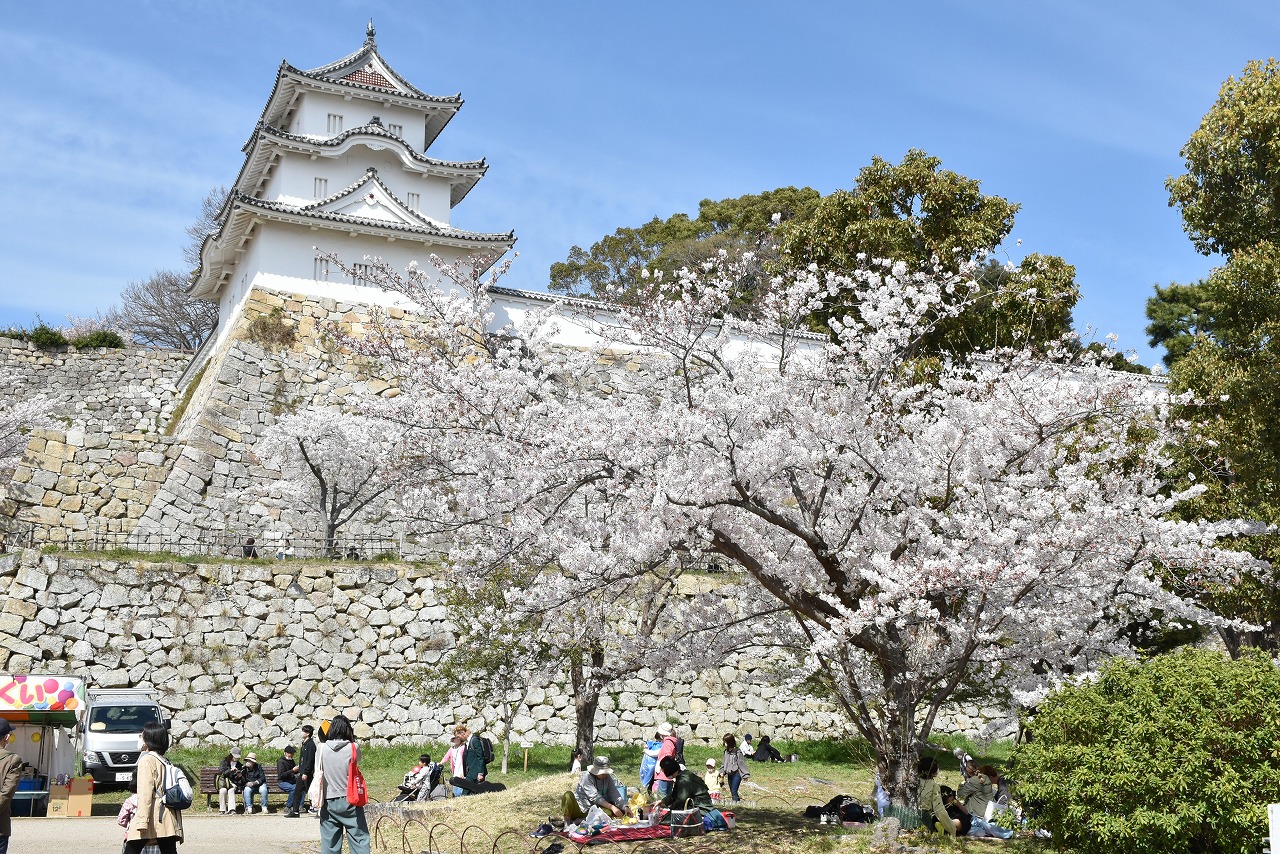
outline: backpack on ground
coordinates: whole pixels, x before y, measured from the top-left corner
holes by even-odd
[[[486,766],[494,761],[494,755],[492,743],[488,738],[480,736],[479,739],[482,752],[482,757]]]
[[[174,811],[182,811],[191,807],[193,803],[193,790],[183,769],[165,759],[161,758],[164,768],[162,776],[162,784],[163,802],[166,807]]]

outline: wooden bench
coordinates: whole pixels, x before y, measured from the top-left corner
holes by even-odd
[[[212,805],[212,796],[218,793],[217,779],[220,769],[216,766],[205,766],[200,768],[199,775],[199,792],[206,795],[208,807]],[[262,765],[267,782],[269,795],[272,791],[285,794],[278,784],[277,768],[273,765]],[[238,788],[236,792],[236,803],[243,803],[243,788]]]

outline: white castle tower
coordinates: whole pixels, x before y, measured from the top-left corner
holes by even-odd
[[[359,274],[364,256],[380,257],[399,270],[434,253],[449,262],[481,253],[495,259],[514,246],[514,233],[473,233],[450,226],[451,209],[462,201],[488,169],[485,161],[451,162],[430,157],[425,153],[462,105],[461,95],[433,97],[412,86],[380,56],[371,21],[364,44],[354,54],[306,72],[282,61],[273,89],[245,149],[245,160],[218,217],[218,228],[201,244],[201,263],[188,288],[191,296],[219,302],[220,326],[203,350],[208,354],[222,342],[249,291],[256,288],[368,303],[385,302],[383,293],[365,286]],[[356,276],[345,275],[322,256],[331,252],[356,269]]]

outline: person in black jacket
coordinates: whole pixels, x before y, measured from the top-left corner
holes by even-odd
[[[291,794],[286,806],[286,817],[299,817],[307,791],[314,776],[316,747],[315,742],[312,736],[314,731],[313,727],[305,724],[301,729],[303,738],[296,772],[297,778],[297,785]],[[312,811],[310,804],[307,811]]]
[[[782,757],[779,751],[773,747],[768,736],[761,736],[758,746],[754,754],[751,758],[756,761],[765,762],[783,762]]]
[[[260,814],[267,813],[268,787],[265,771],[258,762],[256,754],[251,752],[247,755],[243,774],[244,786],[244,803],[246,816],[253,814],[253,803],[255,791],[258,795],[260,802]]]
[[[295,761],[295,747],[287,746],[277,765],[277,786],[288,795],[285,814],[286,817],[296,817],[297,813],[292,815],[288,805],[292,802],[294,794],[298,786],[298,781],[297,777],[298,767]]]

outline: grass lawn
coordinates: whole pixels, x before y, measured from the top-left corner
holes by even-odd
[[[866,850],[865,831],[836,830],[802,816],[806,805],[823,804],[838,794],[847,794],[865,803],[869,802],[874,766],[867,746],[861,742],[795,743],[780,741],[775,744],[783,754],[798,753],[799,763],[751,764],[752,775],[741,787],[744,802],[734,807],[739,823],[739,830],[673,843],[678,847],[712,847],[725,852]],[[536,747],[531,750],[526,772],[523,751],[513,747],[507,775],[500,772],[501,755],[494,762],[490,778],[509,787],[506,792],[414,805],[405,814],[412,822],[388,816],[371,821],[377,850],[388,852],[435,850],[447,852],[464,850],[490,852],[496,842],[502,851],[530,850],[529,832],[558,809],[560,796],[573,785],[575,777],[567,772],[569,747]],[[390,801],[404,775],[424,750],[437,759],[445,752],[442,744],[363,749],[360,762],[374,801]],[[1018,854],[1047,854],[1047,844],[1029,838],[1010,841],[966,840],[961,845],[972,851],[998,850]],[[217,765],[227,748],[173,749],[168,755],[190,772],[195,783],[200,766]],[[639,746],[603,748],[626,786],[638,786]],[[947,747],[963,746],[982,761],[1000,765],[1008,760],[1009,744],[998,744],[983,749],[958,741],[947,741]],[[114,814],[129,792],[121,788],[95,792],[94,815]],[[685,753],[690,767],[701,769],[707,758],[721,759],[721,751],[690,744]],[[938,754],[943,782],[954,787],[960,782],[958,762],[947,752]],[[273,766],[281,752],[242,742],[242,752],[255,751],[262,762]],[[193,813],[216,811],[216,793],[212,809],[198,796]],[[283,811],[284,795],[271,793],[272,811]]]

